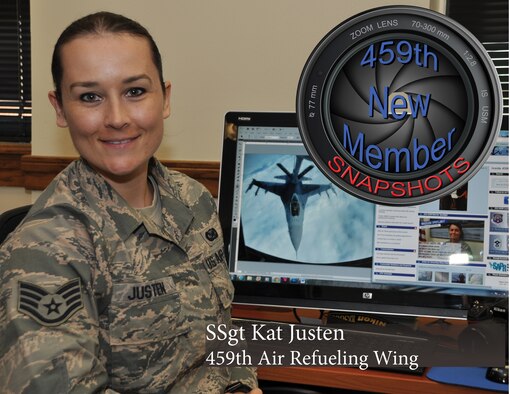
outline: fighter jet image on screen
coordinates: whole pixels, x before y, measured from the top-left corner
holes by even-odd
[[[304,170],[300,171],[302,163],[305,159],[310,160],[307,156],[296,156],[295,166],[292,173],[284,166],[280,163],[276,164],[284,174],[275,176],[275,179],[283,180],[285,182],[276,182],[260,181],[253,178],[246,191],[247,193],[256,185],[255,196],[259,193],[260,189],[264,189],[265,193],[270,192],[279,196],[284,207],[287,221],[289,235],[294,248],[297,254],[302,237],[303,231],[303,224],[306,204],[309,197],[325,192],[329,198],[328,190],[334,191],[331,184],[310,184],[302,182],[311,180],[312,179],[304,176],[315,167],[312,165],[307,166]]]

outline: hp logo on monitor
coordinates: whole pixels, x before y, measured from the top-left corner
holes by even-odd
[[[373,294],[370,292],[363,292],[362,294],[362,298],[365,299],[371,299],[373,298]]]

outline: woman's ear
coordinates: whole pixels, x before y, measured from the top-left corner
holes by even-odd
[[[68,127],[61,101],[58,99],[56,91],[51,91],[48,93],[48,97],[50,102],[54,108],[56,113],[56,123],[58,127]]]
[[[170,116],[171,110],[170,103],[171,87],[171,83],[168,81],[165,82],[164,97],[164,102],[163,115],[164,119],[168,118]]]

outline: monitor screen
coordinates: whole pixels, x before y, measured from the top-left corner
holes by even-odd
[[[231,112],[226,115],[219,193],[219,213],[224,233],[230,273],[236,289],[235,301],[239,303],[427,316],[465,317],[472,301],[489,302],[508,296],[508,132],[502,132],[490,160],[466,185],[437,201],[419,206],[405,207],[380,206],[352,196],[332,184],[319,170],[308,155],[301,141],[295,113],[251,113]]]

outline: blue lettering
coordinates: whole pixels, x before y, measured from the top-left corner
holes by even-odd
[[[445,149],[446,145],[446,142],[444,138],[439,138],[434,141],[434,142],[431,147],[431,155],[433,160],[436,161],[440,160],[444,155],[446,153]]]
[[[428,45],[424,44],[423,57],[423,67],[429,67],[428,62],[430,56],[432,59],[432,61],[434,65],[433,67],[434,71],[438,72],[438,59],[436,54],[435,53],[428,50]],[[421,64],[419,64],[418,57],[417,58],[416,64],[421,67]]]
[[[409,149],[405,148],[398,149],[396,148],[387,148],[385,151],[386,158],[385,163],[385,171],[387,172],[391,170],[389,168],[391,156],[393,153],[395,156],[395,167],[394,172],[398,173],[401,172],[400,167],[400,163],[402,159],[401,154],[405,156],[405,171],[408,172],[410,171],[410,153]]]
[[[396,95],[392,98],[391,109],[391,113],[394,118],[398,120],[400,120],[404,118],[408,113],[406,110],[408,106],[407,99],[405,96],[400,95]],[[399,110],[405,110],[403,111],[397,111]]]
[[[424,144],[420,144],[418,138],[413,138],[409,148],[404,147],[398,148],[389,148],[381,149],[378,145],[374,144],[365,145],[365,140],[364,133],[360,132],[353,143],[349,127],[345,122],[344,127],[343,146],[352,157],[376,170],[382,169],[386,172],[391,172],[395,173],[415,171],[425,169],[431,162],[436,162],[440,160],[452,149],[453,145],[452,137],[456,130],[454,127],[448,133],[447,139],[441,137],[436,139],[430,147]],[[340,168],[334,169],[330,164],[330,168],[335,172],[340,172]]]
[[[384,119],[388,119],[388,87],[384,87],[384,99],[385,97],[384,103],[381,101],[374,86],[371,86],[369,92],[370,96],[369,97],[369,111],[368,113],[370,117],[374,117],[374,99],[379,108],[379,111],[382,115]]]
[[[419,138],[415,138],[413,142],[414,156],[414,169],[418,169],[420,170],[426,167],[429,161],[429,150],[427,146],[419,144],[418,139]],[[422,163],[419,162],[420,151],[421,153],[422,151],[423,156],[425,156]],[[438,141],[436,140],[433,145]]]
[[[422,117],[426,117],[428,112],[429,105],[430,99],[431,94],[430,93],[425,96],[425,103],[424,101],[423,103],[423,98],[424,96],[420,95],[413,96],[414,100],[412,99],[409,100],[409,104],[411,108],[411,114],[414,119],[418,117],[418,110],[420,110]]]
[[[453,145],[452,144],[452,135],[455,133],[456,129],[457,128],[452,128],[448,133],[448,151],[450,151],[451,150]]]
[[[423,118],[427,116],[429,107],[431,94],[424,95],[416,95],[412,97],[401,94],[394,95],[391,100],[390,111],[388,111],[389,86],[384,87],[382,100],[378,95],[375,87],[371,86],[369,90],[369,102],[368,115],[373,118],[374,112],[377,108],[385,120],[390,115],[399,121],[409,114],[407,110],[410,108],[412,118],[416,119],[420,114]]]
[[[369,145],[366,149],[366,159],[367,163],[371,168],[378,169],[381,167],[382,163],[380,162],[383,158],[383,154],[381,149],[376,145]],[[379,161],[374,164],[372,161],[372,159]]]
[[[508,270],[508,266],[506,263],[500,262],[490,262],[490,266],[493,270],[503,272],[507,272]]]
[[[344,123],[344,147],[349,150],[350,156],[356,157],[355,152],[359,150],[358,160],[363,163],[364,133],[359,133],[355,144],[353,148],[352,142],[348,125]]]

